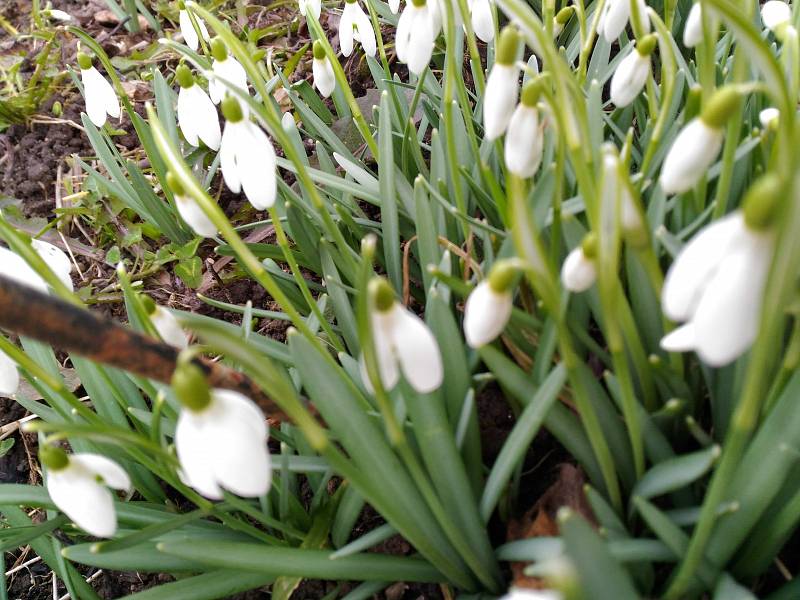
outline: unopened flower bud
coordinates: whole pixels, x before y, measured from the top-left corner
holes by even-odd
[[[206,377],[201,368],[190,360],[187,354],[182,353],[179,357],[177,365],[171,380],[171,384],[180,403],[191,411],[200,412],[211,403],[211,393]]]
[[[774,223],[781,200],[786,195],[786,187],[775,173],[769,173],[762,176],[752,184],[746,194],[742,204],[745,224],[752,230],[759,231],[767,229]]]

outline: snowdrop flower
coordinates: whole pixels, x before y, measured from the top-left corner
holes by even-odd
[[[370,317],[374,345],[377,356],[380,377],[383,387],[390,391],[398,383],[401,370],[411,387],[419,393],[429,393],[440,387],[443,380],[443,367],[441,354],[437,341],[424,321],[395,300],[394,291],[386,280],[376,277],[369,283],[369,293],[373,307]],[[362,358],[362,377],[368,389],[372,388]]]
[[[211,150],[219,150],[221,134],[217,112],[213,102],[206,93],[196,82],[189,69],[186,65],[180,65],[176,71],[176,78],[180,87],[177,104],[177,113],[179,126],[187,142],[193,146],[198,146],[201,139]]]
[[[69,456],[62,450],[53,446],[45,445],[39,451],[40,462],[47,468],[47,491],[54,504],[79,527],[91,535],[99,537],[112,537],[117,530],[117,519],[114,507],[113,496],[108,487],[125,491],[131,490],[131,481],[126,472],[114,461],[101,455],[89,453],[80,453]]]
[[[317,39],[313,45],[313,60],[312,65],[313,83],[323,97],[328,98],[334,91],[336,83],[333,67],[329,59],[321,42]]]
[[[603,150],[603,164],[602,203],[614,202],[619,213],[619,221],[624,235],[627,242],[635,247],[642,247],[649,241],[649,233],[645,223],[643,212],[639,205],[634,198],[633,192],[628,179],[623,176],[619,157],[613,144],[606,144]]]
[[[763,24],[777,35],[781,34],[783,29],[791,22],[791,8],[787,3],[782,0],[768,0],[761,8],[761,16]]]
[[[209,390],[202,370],[181,354],[172,381],[173,388],[182,405],[176,427],[174,441],[181,468],[179,475],[184,482],[206,497],[215,500],[223,499],[223,489],[244,497],[260,497],[268,492],[271,481],[271,462],[267,446],[268,430],[264,414],[250,399],[236,391],[219,389]]]
[[[557,37],[563,30],[567,23],[574,13],[574,7],[568,6],[561,9],[554,18],[553,25],[553,38]]]
[[[770,228],[778,201],[784,189],[775,176],[765,176],[751,187],[743,204],[744,208],[714,222],[703,229],[684,247],[667,273],[662,293],[662,305],[665,315],[673,320],[687,322],[662,338],[661,345],[665,350],[679,352],[694,350],[705,363],[716,367],[730,363],[747,350],[757,337],[763,296],[774,248],[774,239]]]
[[[148,296],[141,295],[142,302],[150,320],[162,340],[166,343],[181,350],[188,348],[188,337],[181,327],[174,315],[163,307],[157,304]]]
[[[238,101],[229,95],[222,103],[222,109],[226,122],[222,138],[220,152],[220,164],[224,180],[228,188],[235,194],[243,190],[250,203],[258,210],[264,210],[274,205],[276,194],[276,156],[270,139],[258,126],[246,118]]]
[[[340,47],[343,55],[348,58],[352,53],[355,40],[362,44],[365,54],[375,57],[377,49],[377,44],[374,30],[370,19],[360,6],[357,0],[345,0],[345,5],[339,23],[339,31]]]
[[[470,12],[471,22],[472,28],[476,36],[483,42],[488,43],[493,40],[495,31],[492,4],[492,0],[468,0],[468,8]]]
[[[178,179],[172,172],[168,172],[167,177],[167,183],[173,194],[176,206],[180,215],[183,220],[194,232],[198,236],[209,238],[216,236],[218,229],[208,217],[196,201],[191,197],[187,193]]]
[[[198,28],[204,40],[209,41],[210,37],[209,33],[205,24],[200,18],[195,15],[191,15],[184,7],[179,12],[179,24],[181,33],[187,46],[195,52],[199,46],[199,39],[197,31],[194,26],[192,21],[196,22]]]
[[[62,10],[56,9],[50,9],[41,12],[51,19],[64,22],[72,20],[72,16]]]
[[[410,71],[416,75],[420,74],[429,64],[434,47],[436,33],[433,28],[433,20],[426,0],[412,0],[406,4],[404,11],[399,18],[395,40],[395,45],[398,59],[407,64]]]
[[[513,305],[513,289],[516,283],[517,275],[517,270],[509,260],[497,262],[492,268],[488,277],[473,290],[467,299],[464,310],[464,321],[463,326],[466,340],[470,347],[477,348],[492,342],[503,332],[511,316]]]
[[[780,115],[780,110],[774,107],[770,107],[760,111],[759,116],[759,120],[763,128],[766,129],[771,127],[777,125]]]
[[[675,194],[687,191],[697,184],[716,158],[722,145],[724,134],[723,127],[739,103],[739,94],[733,87],[726,87],[717,91],[699,117],[689,122],[677,136],[664,161],[661,172],[660,182],[665,194]]]
[[[512,27],[508,26],[502,32],[498,41],[495,63],[488,78],[484,97],[483,118],[485,137],[490,140],[496,139],[505,132],[511,119],[517,101],[519,85],[519,70],[516,64],[519,37],[517,33]]]
[[[508,170],[518,176],[524,178],[532,177],[538,169],[541,162],[544,140],[543,127],[540,123],[539,113],[536,105],[541,91],[541,84],[539,80],[529,81],[522,89],[521,101],[511,116],[505,141],[505,163]]]
[[[0,352],[0,396],[5,397],[11,397],[18,391],[20,383],[20,378],[16,363],[4,352]]]
[[[702,10],[701,3],[698,1],[692,5],[685,24],[683,34],[683,43],[685,47],[690,48],[695,46],[702,42],[703,37],[702,16]]]
[[[220,38],[214,38],[211,43],[211,49],[213,58],[212,71],[215,77],[210,79],[209,84],[209,95],[214,104],[219,104],[225,96],[227,92],[227,85],[222,80],[235,87],[247,92],[248,90],[247,76],[243,67],[234,57],[230,56],[224,43]]]
[[[624,107],[631,103],[641,92],[651,72],[651,60],[650,56],[656,45],[656,36],[652,34],[645,37],[637,43],[635,49],[628,54],[619,64],[612,77],[610,88],[611,101],[618,107]]]
[[[298,0],[299,10],[302,16],[306,17],[309,11],[316,19],[320,19],[322,4],[322,0]]]
[[[604,8],[599,24],[598,29],[608,43],[612,43],[618,39],[631,17],[631,0],[608,0]],[[649,17],[647,15],[647,6],[644,0],[636,0],[639,20],[639,27],[643,33],[649,33],[650,29]]]
[[[597,251],[597,239],[595,233],[588,233],[581,244],[569,253],[563,264],[561,272],[561,279],[564,286],[567,290],[577,293],[588,290],[594,283],[597,277],[595,262]]]
[[[0,247],[0,275],[5,276],[43,292],[47,292],[49,288],[45,281],[21,256],[6,248]],[[70,276],[71,262],[65,253],[55,246],[41,240],[34,240],[30,243],[47,265],[69,290],[73,290],[73,284]]]
[[[116,118],[120,118],[120,106],[118,98],[112,86],[99,72],[92,64],[90,57],[83,53],[78,53],[77,59],[81,74],[81,78],[84,89],[84,95],[86,106],[86,111],[92,123],[97,127],[102,127],[106,121],[106,115]]]

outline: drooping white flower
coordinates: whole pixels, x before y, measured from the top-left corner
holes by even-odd
[[[348,58],[352,53],[355,41],[360,42],[366,55],[374,57],[377,51],[377,42],[370,18],[359,5],[358,0],[346,0],[339,23],[339,33],[340,47],[343,55]]]
[[[9,397],[13,396],[18,390],[20,383],[20,378],[16,363],[4,352],[0,352],[0,396]]]
[[[188,337],[173,314],[163,307],[153,303],[147,307],[150,311],[148,315],[152,324],[163,341],[168,344],[181,350],[188,347]]]
[[[749,348],[757,336],[763,296],[774,248],[774,239],[770,232],[749,227],[743,211],[736,211],[704,228],[684,247],[667,273],[662,294],[662,309],[671,320],[687,322],[660,340],[663,349],[678,352],[695,350],[702,360],[712,366],[722,366],[734,360]]]
[[[507,26],[502,32],[498,41],[496,59],[488,78],[484,95],[483,118],[485,137],[490,140],[496,139],[505,132],[513,114],[517,101],[519,90],[519,70],[515,62],[517,53],[519,36],[513,28]]]
[[[333,93],[336,83],[333,67],[320,41],[316,40],[313,46],[313,53],[312,72],[314,85],[323,97],[327,98]]]
[[[220,164],[224,180],[228,188],[235,194],[243,190],[250,203],[258,210],[265,210],[274,204],[277,190],[276,175],[276,156],[270,139],[258,126],[245,117],[237,100],[229,95],[223,103],[222,108],[226,121],[220,148]]]
[[[595,263],[596,249],[596,237],[590,233],[586,237],[580,246],[573,249],[567,256],[562,266],[561,279],[565,288],[572,292],[579,293],[588,290],[595,282],[597,275]]]
[[[521,101],[517,106],[510,119],[506,136],[504,156],[506,166],[509,171],[522,178],[532,177],[539,168],[542,157],[544,141],[543,127],[540,123],[539,112],[536,105],[538,101],[540,85],[538,81],[530,81],[524,86],[521,96]]]
[[[236,391],[217,389],[196,396],[186,396],[179,391],[179,387],[173,377],[173,385],[179,398],[183,404],[175,430],[175,445],[181,468],[180,475],[182,480],[207,498],[218,500],[223,498],[223,489],[244,497],[260,497],[268,492],[271,481],[271,461],[267,446],[268,430],[265,417],[259,408],[247,397]],[[197,394],[188,385],[187,394]]]
[[[62,10],[56,9],[50,9],[45,11],[42,11],[45,15],[52,19],[64,22],[72,20],[72,16]]]
[[[214,59],[212,63],[212,71],[215,77],[209,79],[209,95],[214,104],[219,104],[226,95],[229,84],[244,91],[248,91],[247,74],[243,67],[234,57],[230,55],[221,39],[215,37],[211,43],[211,48]]]
[[[187,46],[191,49],[196,51],[199,46],[199,37],[192,23],[192,17],[186,9],[181,9],[179,13],[179,24],[181,33]],[[195,15],[194,19],[204,40],[209,41],[210,37],[209,33],[205,24],[200,18]]]
[[[177,113],[179,126],[187,142],[193,146],[198,146],[201,139],[211,150],[218,150],[220,145],[221,133],[216,107],[208,95],[196,82],[188,68],[184,65],[180,65],[177,70],[176,77],[180,86],[177,104]]]
[[[774,124],[777,124],[780,116],[780,110],[774,107],[769,107],[759,112],[759,120],[763,128],[768,128]]]
[[[610,99],[618,107],[624,107],[631,103],[641,92],[646,83],[651,71],[651,60],[650,56],[654,48],[656,41],[655,36],[649,35],[636,44],[636,48],[627,55],[618,65],[612,77],[610,88]]]
[[[661,170],[660,183],[665,193],[670,194],[682,193],[692,188],[706,172],[716,158],[722,145],[724,134],[723,127],[739,103],[739,94],[733,87],[726,87],[717,91],[699,117],[694,119],[678,134],[665,159]]]
[[[478,38],[487,44],[493,40],[495,31],[492,4],[492,0],[468,0],[468,6],[470,14],[472,28]]]
[[[97,127],[101,127],[105,124],[107,115],[116,118],[120,117],[120,104],[113,87],[99,72],[91,63],[91,59],[85,54],[79,52],[77,60],[80,68],[86,106],[86,111],[92,123]]]
[[[48,468],[46,485],[48,493],[54,504],[79,527],[91,535],[99,537],[112,537],[117,530],[117,519],[114,507],[113,496],[108,487],[126,491],[131,488],[131,481],[126,472],[114,461],[104,456],[90,453],[79,453],[68,456],[60,449],[46,445],[40,451],[40,460]]]
[[[215,237],[218,231],[217,228],[194,199],[188,195],[181,184],[171,171],[167,175],[167,182],[169,187],[172,192],[178,212],[183,220],[194,232],[198,236],[209,238]]]
[[[598,29],[608,43],[612,43],[617,40],[626,26],[631,16],[631,8],[630,4],[631,0],[608,0],[605,5],[599,24]],[[636,0],[639,19],[639,24],[642,31],[647,34],[650,30],[650,22],[647,13],[647,6],[644,0]]]
[[[481,282],[470,294],[465,304],[463,328],[467,343],[475,349],[491,342],[503,332],[510,318],[513,307],[513,296],[512,292],[516,271],[507,261],[501,261],[494,266],[488,278]]]
[[[769,0],[762,5],[761,10],[761,18],[764,26],[776,33],[780,33],[780,30],[785,26],[791,22],[791,6],[782,0]]]
[[[694,47],[700,43],[703,39],[702,16],[702,9],[700,1],[693,4],[687,17],[683,33],[683,45],[688,48]]]
[[[433,21],[427,0],[411,0],[406,5],[398,21],[395,40],[395,46],[398,59],[407,64],[410,71],[416,75],[420,74],[429,64],[433,50],[436,35],[433,29]]]
[[[385,280],[375,279],[370,284],[370,293],[374,300],[375,309],[371,313],[370,317],[374,345],[377,357],[380,377],[384,389],[391,390],[398,383],[401,372],[413,389],[420,393],[429,393],[440,387],[443,379],[443,367],[441,354],[437,341],[424,321],[395,300],[393,290]],[[362,377],[368,389],[373,389],[364,368],[362,359]]]
[[[45,292],[49,289],[44,279],[20,256],[8,249],[0,247],[0,274],[19,282]],[[72,264],[66,254],[58,248],[50,243],[33,239],[31,243],[35,251],[40,255],[47,265],[68,289],[72,290],[73,286],[70,274]]]
[[[304,17],[307,16],[309,10],[312,15],[318,20],[321,14],[322,4],[322,0],[298,0],[299,10]]]

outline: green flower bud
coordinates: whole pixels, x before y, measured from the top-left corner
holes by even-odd
[[[535,108],[542,93],[542,88],[543,84],[541,78],[528,81],[523,87],[521,94],[521,100],[522,104],[528,107]]]
[[[636,45],[636,49],[641,56],[649,56],[654,50],[656,46],[657,42],[657,38],[656,34],[650,34],[645,36],[641,39],[637,41]]]
[[[426,0],[412,0],[413,5],[418,8],[420,8],[426,5]]]
[[[56,117],[61,117],[63,113],[63,106],[61,102],[57,101],[53,103],[51,110],[52,114]]]
[[[195,412],[199,412],[206,408],[211,402],[211,392],[205,375],[200,367],[192,362],[183,352],[178,359],[178,363],[171,379],[171,384],[180,403],[186,408]]]
[[[170,171],[167,174],[166,178],[168,186],[174,195],[179,196],[185,196],[185,191],[181,183],[177,177],[174,173]]]
[[[516,284],[520,273],[512,261],[502,260],[493,265],[488,276],[488,282],[489,286],[494,292],[503,293],[510,291]]]
[[[501,33],[496,48],[496,63],[503,65],[513,65],[516,59],[519,45],[519,35],[514,27],[510,26],[506,26]]]
[[[226,121],[233,123],[239,122],[243,119],[244,115],[238,100],[232,96],[228,96],[222,101],[221,106],[223,115]]]
[[[194,78],[192,74],[190,69],[184,64],[180,64],[176,70],[176,78],[181,88],[191,88],[194,84]]]
[[[90,56],[80,51],[77,55],[77,61],[79,66],[81,70],[86,70],[92,67],[92,60]]]
[[[756,180],[748,190],[743,201],[743,207],[745,223],[751,230],[762,231],[769,228],[775,221],[781,200],[787,193],[786,187],[778,176],[773,173],[768,173]]]
[[[324,59],[326,55],[324,46],[320,40],[315,40],[313,44],[313,58],[320,60]]]
[[[739,106],[741,100],[741,96],[738,90],[731,86],[726,86],[716,91],[702,111],[700,117],[703,122],[710,127],[716,129],[722,128],[727,122],[733,113]]]
[[[395,302],[395,294],[393,289],[386,279],[379,277],[375,277],[368,283],[368,294],[376,309],[381,312],[385,312],[392,308]]]
[[[218,61],[223,61],[227,59],[228,53],[226,46],[222,39],[218,37],[212,39],[210,43],[211,51],[213,58]]]
[[[39,448],[39,457],[40,463],[52,471],[56,471],[61,470],[67,467],[69,463],[69,458],[65,452],[62,449],[52,445],[44,445]]]
[[[140,294],[139,297],[142,304],[147,314],[151,315],[155,313],[157,307],[155,303],[152,298],[144,294]]]
[[[574,12],[574,6],[568,6],[563,8],[556,14],[555,18],[555,22],[563,26],[567,23],[572,16]]]

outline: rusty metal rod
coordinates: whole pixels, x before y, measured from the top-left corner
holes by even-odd
[[[176,366],[178,349],[139,333],[116,322],[0,275],[0,327],[8,331],[44,342],[56,348],[85,357],[96,362],[118,368],[148,379],[169,383]],[[201,357],[194,361],[206,372],[210,386],[238,391],[253,399],[271,420],[286,420],[287,416],[249,377],[224,365]]]

